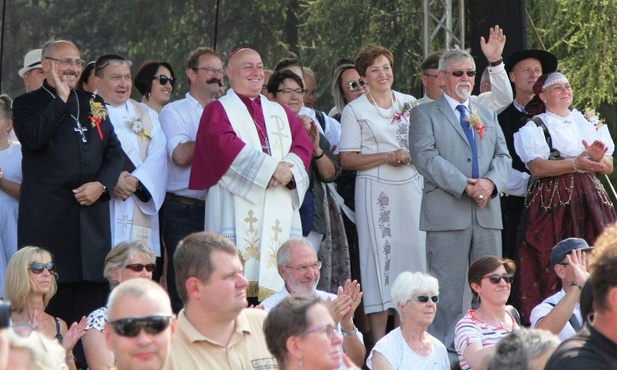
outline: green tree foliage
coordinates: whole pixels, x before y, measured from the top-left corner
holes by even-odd
[[[575,91],[574,106],[579,107],[588,106],[598,106],[602,103],[615,103],[617,94],[617,88],[615,82],[617,75],[613,62],[617,57],[617,52],[614,47],[614,41],[617,35],[617,24],[614,17],[617,12],[617,1],[612,0],[579,1],[559,0],[528,0],[528,8],[541,37],[547,49],[559,58],[559,68],[569,79]]]
[[[421,7],[419,1],[399,0],[270,0],[252,1],[220,0],[218,31],[216,49],[224,59],[229,52],[239,47],[252,47],[259,51],[266,66],[271,68],[282,57],[296,56],[316,71],[322,96],[318,103],[325,110],[332,105],[329,90],[332,65],[337,60],[344,57],[354,59],[358,50],[367,43],[377,42],[392,50],[394,54],[395,89],[417,95],[421,95],[418,68],[421,61]],[[179,82],[176,86],[176,97],[182,96],[188,87],[184,76],[187,54],[197,46],[214,46],[216,0],[156,0],[104,0],[5,0],[8,1],[4,41],[4,57],[2,67],[2,91],[16,97],[23,92],[23,85],[16,72],[21,66],[24,54],[29,50],[43,45],[49,39],[68,39],[78,44],[84,60],[90,61],[105,53],[118,53],[134,61],[133,74],[146,59],[165,60],[172,65]]]

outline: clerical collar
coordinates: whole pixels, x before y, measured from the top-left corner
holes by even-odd
[[[247,105],[252,105],[253,103],[254,102],[260,105],[261,105],[261,95],[259,95],[255,98],[251,98],[243,95],[236,92],[236,95]]]

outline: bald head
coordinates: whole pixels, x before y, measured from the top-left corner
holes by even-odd
[[[253,49],[245,48],[231,53],[228,59],[226,72],[232,89],[239,94],[251,98],[256,98],[260,93],[263,86],[264,78],[263,64],[259,53]]]

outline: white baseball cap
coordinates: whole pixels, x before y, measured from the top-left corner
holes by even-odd
[[[41,63],[42,53],[42,49],[35,49],[30,51],[25,55],[24,60],[24,67],[18,71],[18,75],[23,78],[23,75],[27,72],[33,69],[40,68],[42,67]]]

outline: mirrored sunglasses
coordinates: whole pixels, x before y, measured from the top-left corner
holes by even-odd
[[[155,264],[130,264],[125,266],[125,268],[129,269],[135,272],[141,272],[145,268],[147,272],[151,272],[156,268]]]
[[[483,277],[484,278],[488,278],[491,283],[494,284],[499,284],[501,279],[503,279],[505,283],[509,284],[513,282],[513,279],[514,275],[505,273],[501,275],[497,274],[493,274]]]
[[[171,319],[171,316],[160,316],[149,316],[141,318],[124,318],[109,322],[108,323],[118,335],[126,337],[136,337],[140,333],[142,329],[149,335],[154,335],[160,333],[169,327]]]
[[[347,84],[347,89],[352,92],[358,91],[361,88],[366,88],[368,85],[361,79],[357,80],[359,81],[351,81],[348,83]]]
[[[167,84],[169,82],[173,88],[175,84],[175,78],[173,77],[169,77],[166,75],[155,75],[153,78],[153,80],[158,80],[161,85],[163,86]]]

